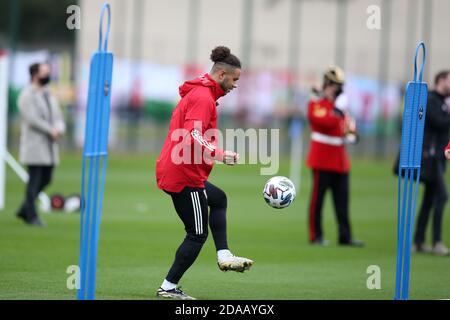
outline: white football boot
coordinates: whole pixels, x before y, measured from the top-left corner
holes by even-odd
[[[229,270],[239,272],[244,272],[245,270],[249,270],[250,268],[254,263],[255,262],[251,260],[246,258],[235,256],[231,254],[227,256],[219,258],[218,261],[218,265],[220,270],[225,272]]]
[[[186,294],[182,291],[180,287],[177,287],[173,289],[169,290],[165,290],[160,287],[160,288],[157,289],[156,294],[157,297],[167,298],[171,299],[184,300],[196,300],[196,299]]]

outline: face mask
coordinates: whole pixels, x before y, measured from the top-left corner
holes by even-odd
[[[335,94],[335,98],[336,98],[341,94],[343,93],[343,89],[341,85],[336,91]]]
[[[42,86],[47,85],[50,81],[50,76],[47,76],[43,78],[39,78],[38,82],[39,80],[39,82]]]

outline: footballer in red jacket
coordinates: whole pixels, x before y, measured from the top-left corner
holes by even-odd
[[[196,259],[208,235],[208,221],[217,251],[218,267],[223,271],[231,270],[241,272],[249,269],[254,262],[249,259],[235,256],[230,252],[227,242],[226,221],[227,197],[223,190],[209,182],[208,178],[215,161],[219,161],[229,165],[235,165],[239,157],[235,152],[221,150],[218,146],[217,123],[217,100],[235,88],[240,77],[241,69],[241,64],[239,60],[227,47],[219,46],[213,50],[210,57],[214,64],[210,72],[198,78],[184,83],[179,90],[181,99],[173,112],[168,133],[156,165],[156,178],[158,187],[171,196],[174,207],[185,228],[186,236],[176,252],[174,261],[167,275],[157,293],[159,297],[188,300],[192,298],[179,289],[178,284],[183,275]],[[208,217],[208,208],[210,212]]]
[[[331,189],[338,225],[339,245],[362,246],[363,242],[352,239],[349,217],[349,175],[350,165],[345,146],[350,140],[356,140],[356,124],[344,108],[337,108],[335,103],[337,98],[343,91],[344,75],[341,69],[336,67],[330,69],[325,73],[321,95],[319,98],[311,100],[308,105],[308,118],[311,130],[311,140],[309,152],[307,159],[307,165],[312,171],[313,184],[309,209],[309,239],[312,244],[321,245],[327,245],[328,241],[323,238],[322,223],[322,212],[324,197],[328,189]]]

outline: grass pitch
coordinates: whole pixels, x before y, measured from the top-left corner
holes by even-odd
[[[228,233],[230,248],[235,254],[254,259],[256,263],[248,273],[222,272],[218,270],[212,237],[209,238],[197,260],[180,283],[188,294],[200,299],[392,299],[394,290],[396,249],[396,212],[397,182],[391,171],[392,161],[378,162],[366,160],[354,160],[351,175],[351,220],[355,237],[365,241],[366,248],[338,248],[334,211],[331,205],[331,193],[327,194],[324,210],[324,224],[325,236],[331,243],[329,247],[311,247],[307,240],[307,207],[310,194],[310,172],[304,167],[302,171],[301,189],[291,207],[281,210],[270,209],[264,201],[261,192],[267,177],[259,175],[259,166],[229,167],[217,164],[209,180],[221,187],[228,194]],[[174,257],[174,253],[184,236],[184,229],[173,208],[170,198],[156,188],[154,174],[154,157],[148,155],[136,156],[113,155],[109,158],[99,250],[96,299],[154,299],[156,289],[163,280]],[[8,170],[7,183],[6,209],[0,212],[0,299],[75,299],[75,291],[67,289],[67,267],[78,263],[79,239],[79,214],[41,214],[48,226],[44,229],[27,227],[13,215],[23,198],[24,186],[12,172]],[[450,257],[438,257],[415,253],[412,258],[410,299],[439,299],[450,298]],[[47,194],[80,192],[81,155],[63,155],[61,165],[55,172],[53,185],[47,190]],[[369,265],[378,265],[381,270],[381,289],[369,290],[366,285]],[[444,220],[444,241],[450,245],[450,220],[447,207]],[[288,175],[288,165],[283,163],[278,175]]]

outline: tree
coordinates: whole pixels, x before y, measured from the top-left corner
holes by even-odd
[[[0,40],[7,43],[0,43],[0,46],[4,46],[31,47],[40,47],[45,46],[50,48],[55,47],[73,47],[75,40],[75,32],[66,28],[66,23],[67,15],[66,11],[67,7],[78,3],[78,0],[2,0],[0,3],[0,12],[4,12],[0,20]]]

